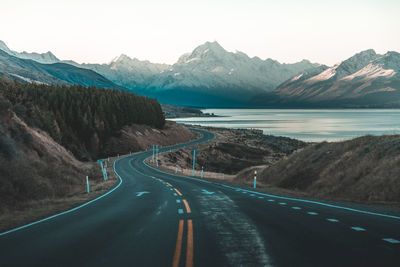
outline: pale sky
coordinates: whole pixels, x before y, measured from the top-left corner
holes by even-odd
[[[332,65],[347,58],[360,51],[372,48],[381,53],[394,50],[400,52],[400,0],[336,0],[332,1],[316,0],[172,0],[110,0],[0,0],[0,38],[14,51],[43,52],[51,51],[60,59],[71,59],[78,62],[107,63],[122,53],[143,60],[172,64],[184,53],[192,51],[195,47],[207,41],[217,41],[228,51],[241,51],[252,57],[257,56],[263,59],[271,58],[287,64],[305,59],[329,65]]]

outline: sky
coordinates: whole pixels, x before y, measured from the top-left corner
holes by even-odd
[[[400,51],[400,0],[337,0],[333,1],[315,0],[171,0],[111,0],[1,0],[0,17],[0,38],[14,51],[42,52],[52,51],[61,60],[70,59],[80,63],[107,63],[117,56],[123,54],[152,62],[173,64],[183,54],[191,51],[199,45],[208,41],[217,41],[228,51],[241,51],[252,57],[257,56],[263,59],[271,58],[283,63],[291,63],[306,59],[331,66],[363,50],[372,48],[379,53],[390,51]]]

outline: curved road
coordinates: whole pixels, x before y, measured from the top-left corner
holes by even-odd
[[[164,173],[145,165],[143,161],[153,153],[147,150],[115,161],[114,167],[122,182],[116,190],[101,199],[74,211],[8,234],[0,235],[0,266],[188,266],[393,266],[400,266],[400,217],[377,214],[366,210],[362,211],[311,201],[267,195],[242,188]],[[193,146],[214,138],[212,133],[196,130],[204,135],[201,139],[186,144],[161,149],[160,152],[187,146]]]

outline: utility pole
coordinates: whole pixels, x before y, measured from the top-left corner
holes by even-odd
[[[193,153],[193,175],[192,176],[196,175],[195,174],[195,161],[196,155],[196,151],[194,148]]]

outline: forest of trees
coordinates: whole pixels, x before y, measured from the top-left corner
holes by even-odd
[[[143,124],[158,128],[162,128],[166,122],[160,105],[156,100],[121,91],[76,85],[70,86],[59,86],[16,82],[8,79],[0,79],[0,95],[10,101],[16,114],[31,126],[39,128],[47,132],[56,141],[74,153],[80,159],[89,160],[97,156],[93,151],[102,149],[110,137],[117,136],[124,125]],[[94,145],[98,149],[93,149]]]

